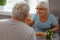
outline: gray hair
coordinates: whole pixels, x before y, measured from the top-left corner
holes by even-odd
[[[24,15],[28,14],[28,13],[30,9],[28,4],[23,2],[19,2],[21,3],[17,3],[13,8],[12,12],[12,16],[16,16],[20,18],[24,18]]]
[[[37,6],[41,5],[43,7],[48,9],[49,7],[48,3],[43,1],[41,3],[40,1],[37,5]]]

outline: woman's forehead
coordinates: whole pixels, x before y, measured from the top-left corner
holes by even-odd
[[[38,5],[37,8],[43,8],[43,6],[42,5]]]

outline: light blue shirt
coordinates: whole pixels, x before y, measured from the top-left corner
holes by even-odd
[[[40,31],[44,32],[49,29],[53,27],[54,27],[55,24],[57,24],[57,21],[54,15],[50,14],[49,15],[49,16],[46,22],[41,22],[41,20],[40,20],[38,15],[36,14],[38,13],[34,14],[34,16],[32,18],[33,21],[35,21],[35,25],[34,23],[33,28],[34,28],[36,32]]]

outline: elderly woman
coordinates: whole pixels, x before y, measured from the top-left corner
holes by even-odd
[[[37,13],[33,16],[32,20],[36,22],[35,23],[33,26],[34,27],[36,32],[39,33],[39,32],[43,34],[44,35],[43,31],[44,32],[45,32],[49,29],[54,32],[58,30],[58,23],[54,15],[50,14],[48,11],[48,3],[46,2],[42,2],[38,4],[36,8]]]
[[[38,13],[34,14],[35,15],[31,18],[33,19],[29,22],[27,23],[31,23],[28,25],[30,25],[34,28],[36,32],[36,35],[39,35],[40,34],[44,36],[47,35],[45,33],[49,28],[52,32],[56,32],[58,29],[58,23],[54,15],[51,14],[47,11],[49,11],[48,8],[48,3],[46,2],[42,2],[38,4],[36,8],[36,12]],[[34,26],[32,26],[32,25],[33,25]]]

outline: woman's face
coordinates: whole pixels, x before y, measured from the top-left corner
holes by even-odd
[[[36,11],[39,16],[40,15],[45,15],[43,14],[47,13],[48,9],[47,11],[47,8],[45,8],[40,5],[36,8]]]

